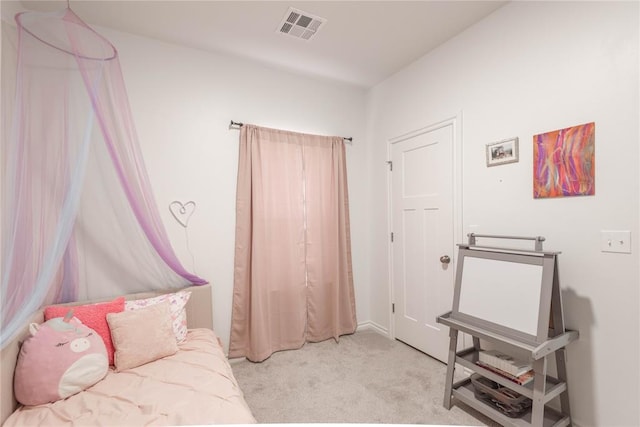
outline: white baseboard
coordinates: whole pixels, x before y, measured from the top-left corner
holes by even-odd
[[[391,338],[390,337],[388,329],[383,327],[372,321],[366,321],[358,324],[357,329],[357,331],[372,330],[378,333],[387,337],[387,338]]]
[[[374,322],[370,321],[366,321],[358,324],[356,331],[372,330],[388,338],[390,338],[388,330]],[[231,365],[247,360],[244,356],[239,358],[227,359]],[[228,358],[228,353],[227,356]]]
[[[230,365],[236,364],[237,363],[242,362],[247,360],[246,357],[242,357],[238,358],[228,359],[228,355],[227,354],[227,359]]]

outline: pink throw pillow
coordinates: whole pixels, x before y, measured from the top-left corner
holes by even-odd
[[[115,367],[118,372],[132,368],[175,354],[178,348],[173,331],[168,300],[147,307],[136,310],[125,311],[121,313],[107,315],[107,320],[111,330],[115,349]]]
[[[108,323],[106,317],[107,313],[119,313],[124,311],[125,302],[124,297],[119,297],[109,302],[75,306],[49,306],[44,309],[44,313],[45,321],[57,317],[65,317],[71,308],[73,311],[73,316],[80,320],[83,324],[92,329],[102,337],[107,351],[109,365],[114,365],[114,348]]]

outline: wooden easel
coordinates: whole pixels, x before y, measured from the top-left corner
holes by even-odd
[[[450,327],[450,343],[445,387],[444,406],[450,410],[453,398],[458,399],[505,426],[566,426],[571,424],[570,409],[568,390],[565,347],[580,336],[577,331],[567,331],[565,327],[558,271],[557,252],[542,251],[543,237],[519,237],[469,234],[469,243],[459,245],[459,251],[453,307],[452,311],[438,317],[437,321]],[[486,320],[460,310],[461,295],[463,282],[464,262],[468,257],[505,262],[519,262],[541,266],[542,271],[536,332],[515,330],[504,324]],[[533,400],[531,410],[521,418],[510,418],[475,397],[469,377],[453,384],[456,363]],[[516,352],[528,354],[534,373],[534,381],[523,386],[502,377],[476,364],[481,347],[481,340],[508,348]],[[526,250],[476,245],[477,237],[499,239],[535,240],[535,250]],[[474,346],[457,352],[458,331],[471,334]],[[557,374],[554,378],[547,374],[547,358],[555,354]],[[550,408],[548,403],[558,396],[560,400],[560,412]],[[472,286],[472,281],[464,286]],[[538,304],[535,300],[530,304]]]

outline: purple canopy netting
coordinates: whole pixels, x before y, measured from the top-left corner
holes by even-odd
[[[109,42],[86,25],[69,9],[52,13],[27,12],[16,15],[18,38],[17,48],[16,93],[11,135],[3,143],[2,218],[1,347],[14,337],[32,312],[46,304],[112,296],[124,293],[158,289],[169,289],[207,282],[185,270],[173,251],[159,215],[142,159],[116,50]]]

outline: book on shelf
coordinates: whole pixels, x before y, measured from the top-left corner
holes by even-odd
[[[518,376],[514,376],[495,367],[485,363],[481,361],[477,361],[475,364],[486,369],[496,374],[516,383],[520,385],[524,385],[530,382],[534,379],[534,373],[533,369],[530,370]]]
[[[484,350],[479,352],[479,360],[485,364],[492,366],[515,377],[517,377],[531,370],[532,368],[531,364],[524,361],[518,360],[509,355],[503,353],[496,350]]]

